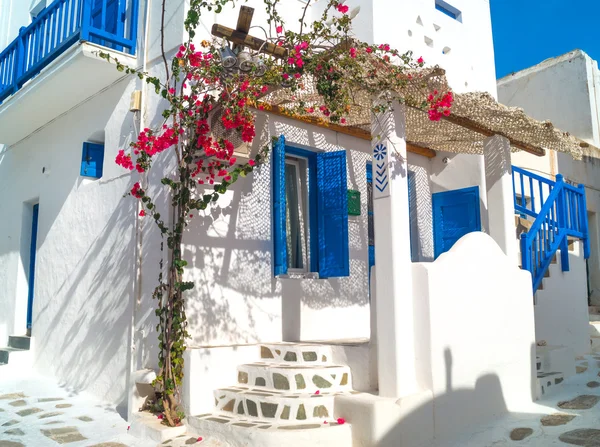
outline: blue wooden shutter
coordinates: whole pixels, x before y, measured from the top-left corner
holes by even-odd
[[[104,145],[85,142],[83,144],[81,168],[81,176],[97,178],[101,178],[103,171]]]
[[[285,139],[283,135],[273,144],[272,172],[273,186],[273,242],[274,250],[273,254],[274,264],[274,275],[280,275],[287,274],[286,212],[285,177]]]
[[[317,154],[317,182],[318,196],[317,205],[319,248],[318,258],[319,262],[319,278],[349,276],[348,212],[347,207],[346,151],[333,152],[321,153]]]
[[[477,231],[481,231],[480,209],[479,198],[479,191],[478,187],[472,187],[463,189],[433,194],[432,198],[433,214],[434,240],[434,254],[436,259],[441,254],[447,251],[453,246],[456,241],[469,232]]]

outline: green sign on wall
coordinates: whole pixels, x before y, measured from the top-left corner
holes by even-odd
[[[360,191],[354,190],[347,190],[348,206],[348,215],[355,216],[359,216],[361,213],[361,208]]]

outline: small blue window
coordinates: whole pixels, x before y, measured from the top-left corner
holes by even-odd
[[[457,21],[462,22],[462,12],[448,3],[443,0],[435,0],[435,8],[439,11]]]
[[[103,170],[104,150],[104,144],[99,144],[86,142],[83,143],[81,167],[80,175],[86,177],[97,178],[97,179],[102,177]]]
[[[286,145],[282,135],[273,146],[273,212],[274,272],[276,276],[289,274],[318,273],[320,278],[349,276],[348,214],[346,172],[346,151],[318,153]]]

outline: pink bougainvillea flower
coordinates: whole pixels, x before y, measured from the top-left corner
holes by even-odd
[[[344,418],[338,418],[337,421],[338,424],[341,425],[345,424],[345,422],[346,422]]]
[[[130,430],[130,426],[128,426],[127,428],[128,432]]]
[[[142,209],[139,214],[140,217],[144,217],[146,215],[145,210]],[[159,417],[159,419],[162,419],[161,415],[162,416],[161,414]]]
[[[424,61],[423,57],[419,57],[417,60],[418,65],[419,64],[423,64],[424,62]]]
[[[318,395],[320,394],[320,390],[318,390],[313,394]]]
[[[322,423],[327,424],[328,424],[328,420],[327,422],[326,420]]]
[[[280,25],[276,27],[276,31],[279,35],[280,34],[283,32],[283,27]]]
[[[348,12],[349,8],[347,5],[339,4],[337,6],[337,10],[343,14],[346,14]]]
[[[364,50],[368,53],[372,53],[373,49],[370,47],[368,47]]]
[[[356,58],[357,54],[357,52],[356,48],[350,48],[349,52],[351,57],[352,58]]]
[[[157,418],[162,420],[163,418],[163,414],[162,413],[157,416]]]
[[[341,124],[346,124],[346,119],[345,118],[341,118],[341,121],[340,119]]]
[[[255,166],[255,161],[253,160],[249,160],[248,163],[250,166]]]

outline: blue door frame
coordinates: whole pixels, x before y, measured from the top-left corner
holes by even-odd
[[[37,241],[38,218],[39,210],[39,204],[33,205],[32,222],[31,235],[30,252],[29,275],[28,296],[27,319],[27,329],[30,330],[32,326],[32,313],[34,293],[35,273],[35,268]]]

